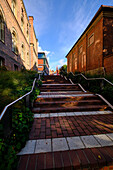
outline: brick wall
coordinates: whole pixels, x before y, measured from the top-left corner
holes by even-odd
[[[113,73],[113,17],[104,17],[103,28],[104,39],[103,48],[104,62],[104,66],[107,74]]]
[[[86,51],[87,55],[87,70],[91,70],[102,67],[103,51],[103,18],[101,18],[101,20],[97,22],[97,24],[96,25],[92,27],[91,32],[90,30],[87,34],[87,53]],[[89,43],[89,39],[92,34],[94,34],[94,41],[90,46]]]
[[[10,70],[14,70],[14,64],[18,65],[20,71],[22,65],[27,69],[29,69],[35,65],[38,67],[37,52],[36,44],[37,42],[36,37],[33,36],[35,42],[35,51],[33,48],[32,53],[32,58],[31,60],[30,48],[29,36],[30,34],[30,25],[27,16],[26,10],[22,0],[16,0],[15,13],[13,13],[12,8],[12,0],[4,0],[6,1],[0,0],[0,11],[2,11],[4,17],[5,23],[5,43],[0,42],[0,48],[2,52],[3,49],[3,53],[1,52],[0,55],[5,59],[5,63],[6,67]],[[17,55],[13,52],[12,51],[12,38],[11,34],[13,31],[13,29],[16,33],[17,39],[18,55]],[[24,58],[22,58],[22,43],[24,46]],[[23,26],[22,28],[21,19],[23,16]],[[9,57],[9,58],[7,57],[8,55]],[[31,64],[32,61],[32,66]]]
[[[105,70],[107,74],[111,74],[112,73],[113,75],[113,55],[111,55],[105,58],[104,59],[104,64]]]

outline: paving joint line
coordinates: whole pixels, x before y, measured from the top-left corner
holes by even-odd
[[[31,140],[27,141],[27,142],[26,146],[16,155],[21,155],[37,153],[44,153],[60,151],[75,150],[73,149],[79,150],[77,149],[94,148],[100,148],[109,146],[113,146],[113,139],[109,138],[108,135],[112,135],[113,137],[113,133],[109,133],[107,134],[94,135],[80,136],[69,137],[57,138],[45,139]],[[32,153],[32,148],[35,147],[35,145],[31,147],[29,147],[29,143],[36,143],[36,147],[35,151],[33,152]],[[33,141],[35,142],[32,142]]]

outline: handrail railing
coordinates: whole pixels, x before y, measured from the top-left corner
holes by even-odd
[[[33,84],[31,90],[22,96],[17,99],[6,106],[4,108],[0,116],[0,121],[2,122],[3,126],[3,131],[4,137],[6,137],[10,135],[12,131],[12,106],[16,103],[25,98],[25,103],[27,107],[31,107],[30,106],[32,107],[32,103],[30,103],[30,96],[33,91],[37,81],[37,86],[38,84],[37,80],[41,80],[41,76],[43,75],[43,72],[40,76],[38,73],[38,78],[35,78],[33,82]]]
[[[107,82],[108,83],[113,86],[113,83],[108,80],[105,78],[90,78],[84,77],[86,76],[81,73],[76,75],[75,75],[71,72],[72,75],[76,77],[78,76],[82,76],[85,80],[103,80]]]
[[[35,84],[37,78],[35,78],[33,82],[32,88],[31,91],[30,91],[24,95],[14,101],[7,105],[5,107],[2,112],[0,116],[0,120],[1,120],[5,113],[8,108],[9,107],[22,99],[27,96],[31,94],[33,91]]]

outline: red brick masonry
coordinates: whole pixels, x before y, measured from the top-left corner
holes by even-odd
[[[31,140],[36,139],[43,139],[54,138],[65,137],[80,136],[91,135],[100,134],[113,133],[113,115],[109,114],[111,115],[106,114],[108,115],[92,115],[76,116],[56,117],[46,118],[42,118],[34,119],[34,121],[31,132],[29,137]]]

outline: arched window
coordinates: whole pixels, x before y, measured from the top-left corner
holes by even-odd
[[[22,60],[25,60],[25,49],[24,44],[22,44],[21,49],[21,54]]]
[[[15,15],[15,13],[16,9],[15,11],[16,7],[16,0],[12,0],[12,10]]]
[[[5,25],[2,13],[0,11],[0,40],[3,42],[5,42]]]
[[[12,51],[17,54],[18,54],[17,43],[17,35],[15,31],[13,29],[12,36]]]

